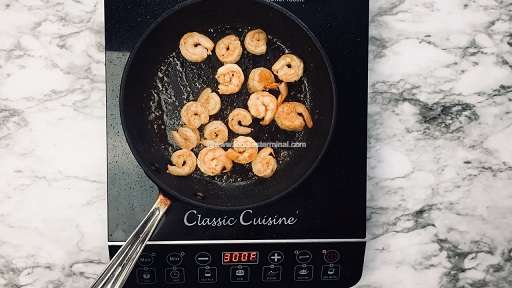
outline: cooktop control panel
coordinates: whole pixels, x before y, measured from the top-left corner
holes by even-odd
[[[350,287],[357,283],[361,274],[365,242],[303,243],[293,243],[249,244],[225,244],[177,245],[149,244],[142,253],[125,286],[129,288],[142,287],[174,287],[178,288],[187,287],[277,287],[312,287],[333,288]],[[111,257],[118,250],[120,246],[110,246]]]

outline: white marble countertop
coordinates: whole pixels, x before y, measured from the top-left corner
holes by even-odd
[[[419,287],[512,287],[512,98],[512,0],[371,0],[371,24],[369,118],[368,245],[364,275],[358,287],[372,288]],[[103,3],[92,1],[44,0],[0,0],[0,184],[0,287],[87,287],[107,260],[106,243],[106,172],[103,19]]]

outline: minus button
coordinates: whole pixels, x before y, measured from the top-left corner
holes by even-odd
[[[211,263],[212,258],[210,254],[206,252],[200,252],[195,256],[195,260],[197,264],[202,265],[207,265]]]

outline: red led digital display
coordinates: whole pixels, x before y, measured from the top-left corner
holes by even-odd
[[[259,254],[258,252],[223,252],[222,255],[223,263],[224,265],[239,264],[258,264],[259,260],[258,258]]]

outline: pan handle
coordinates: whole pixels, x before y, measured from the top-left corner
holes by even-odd
[[[172,203],[168,198],[160,194],[158,198],[153,206],[143,220],[112,259],[100,276],[90,287],[93,288],[121,288],[124,284],[147,242],[152,235],[160,220]]]

